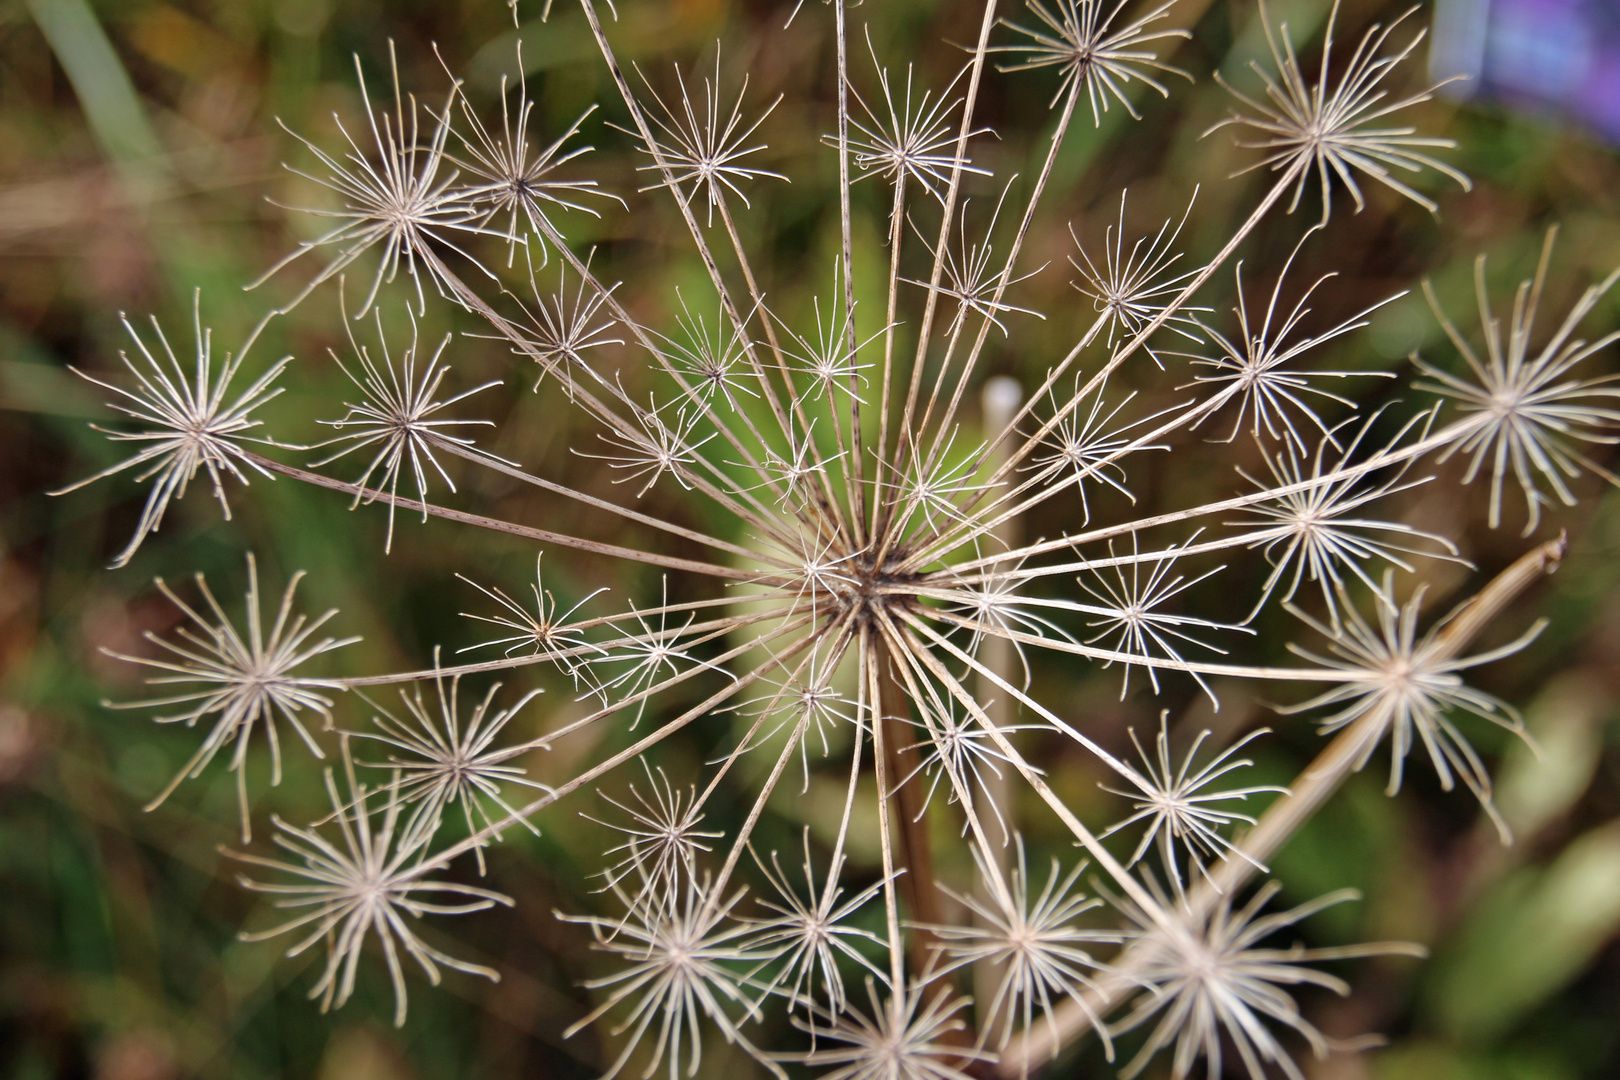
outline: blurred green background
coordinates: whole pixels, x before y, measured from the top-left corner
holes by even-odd
[[[499,987],[452,974],[438,990],[412,978],[410,1022],[396,1032],[381,965],[365,969],[355,1001],[329,1018],[304,996],[319,967],[235,935],[273,922],[218,849],[237,843],[232,779],[218,767],[148,815],[139,809],[189,755],[195,738],[100,703],[142,698],[141,672],[101,651],[150,652],[140,635],[173,631],[177,615],[151,584],[202,571],[232,610],[245,584],[242,551],[257,551],[267,599],[299,568],[306,610],[343,609],[332,631],[365,636],[324,673],[404,669],[479,639],[460,611],[482,610],[456,570],[518,595],[532,575],[532,549],[401,516],[392,556],[381,558],[384,515],[284,481],[234,492],[232,522],[198,488],[124,570],[106,571],[138,516],[142,494],[124,477],[54,499],[43,494],[117,461],[118,449],[86,425],[111,416],[67,364],[107,378],[129,344],[117,316],[157,314],[184,355],[194,289],[222,352],[313,272],[302,265],[245,294],[241,290],[320,224],[281,207],[321,204],[321,190],[283,169],[312,159],[274,120],[333,150],[336,112],[356,131],[355,53],[379,94],[392,38],[405,84],[437,108],[448,86],[433,45],[487,110],[521,36],[538,129],[548,140],[595,100],[588,171],[632,206],[566,221],[634,311],[669,312],[673,287],[698,275],[665,200],[635,198],[637,162],[580,17],[563,2],[547,26],[525,0],[520,31],[500,0],[4,0],[0,13],[0,1076],[20,1078],[318,1077],[327,1080],[596,1076],[607,1060],[594,1032],[560,1037],[590,1006],[580,981],[603,971],[583,936],[551,914],[600,908],[589,878],[612,834],[582,818],[601,802],[557,808],[536,838],[515,832],[492,854],[489,884],[517,898],[518,907],[428,928],[460,955],[500,965]],[[1536,541],[1568,528],[1572,551],[1563,569],[1522,599],[1494,645],[1545,614],[1553,626],[1525,652],[1478,672],[1480,686],[1522,706],[1541,756],[1477,723],[1465,727],[1492,762],[1518,843],[1503,849],[1467,795],[1441,793],[1426,763],[1388,800],[1382,754],[1274,862],[1289,901],[1350,884],[1367,896],[1300,929],[1312,944],[1396,938],[1429,944],[1429,962],[1375,961],[1348,968],[1352,997],[1302,995],[1309,1017],[1331,1036],[1385,1032],[1387,1048],[1302,1064],[1313,1080],[1569,1080],[1620,1076],[1620,726],[1620,496],[1586,477],[1579,508],[1552,513],[1535,539],[1484,528],[1483,492],[1461,490],[1455,461],[1434,485],[1403,497],[1412,520],[1456,537],[1476,571],[1429,563],[1432,611],[1442,612]],[[1335,322],[1428,275],[1456,322],[1477,336],[1470,281],[1474,256],[1486,252],[1499,309],[1533,264],[1547,225],[1563,227],[1546,309],[1555,313],[1620,261],[1620,159],[1613,148],[1556,118],[1437,101],[1418,110],[1417,122],[1462,144],[1448,159],[1475,179],[1472,194],[1425,181],[1439,218],[1378,190],[1302,253],[1298,281],[1337,269],[1312,305]],[[822,283],[835,235],[834,158],[816,144],[831,126],[830,29],[816,4],[783,29],[789,5],[722,0],[623,1],[614,38],[662,86],[669,58],[712,64],[716,37],[728,79],[749,71],[752,102],[787,95],[766,126],[760,163],[794,179],[753,184],[743,223],[769,293],[795,312]],[[1252,4],[1183,0],[1170,20],[1197,32],[1167,57],[1198,76],[1166,102],[1139,94],[1141,122],[1117,107],[1073,136],[1060,161],[1049,215],[1096,249],[1129,185],[1127,224],[1138,231],[1179,212],[1202,184],[1185,243],[1209,254],[1253,203],[1260,177],[1226,178],[1253,159],[1223,132],[1200,137],[1229,107],[1214,70],[1253,90],[1245,65],[1265,48]],[[1307,720],[1277,718],[1250,691],[1225,687],[1218,715],[1188,685],[1118,701],[1117,674],[1038,663],[1037,691],[1116,748],[1170,707],[1179,746],[1205,725],[1220,738],[1266,723],[1251,783],[1286,783],[1319,745]],[[313,440],[351,395],[325,352],[346,347],[332,295],[319,293],[268,331],[257,358],[297,357],[268,429],[287,440]],[[500,434],[482,445],[531,465],[580,468],[567,449],[586,440],[493,342],[458,338],[456,385],[507,376],[513,395],[487,394]],[[1018,348],[993,353],[995,370],[1034,383],[1090,306],[1068,288],[1071,241],[1060,223],[1033,238],[1030,264],[1051,263],[1021,301],[1055,316],[1018,324]],[[882,55],[915,59],[923,78],[949,77],[973,31],[975,4],[873,1],[855,11]],[[1420,297],[1408,295],[1319,359],[1320,368],[1402,371],[1408,352],[1454,363]],[[980,119],[1001,134],[975,160],[1004,174],[1033,167],[1053,77],[991,78]],[[1143,510],[1233,488],[1237,449],[1135,481]],[[270,797],[256,759],[259,806],[302,820],[321,812],[319,771],[293,749],[285,784]],[[567,605],[598,584],[646,592],[647,576],[558,555],[557,597]],[[1268,220],[1244,251],[1254,268],[1275,263],[1319,213],[1309,195],[1298,214]],[[1055,745],[1050,781],[1079,807],[1105,813],[1089,763]],[[856,187],[862,255],[876,265],[886,194],[871,182]],[[788,853],[823,791],[776,808],[765,834]],[[1302,0],[1274,7],[1314,58],[1326,7]],[[534,518],[528,496],[467,476],[472,503]],[[678,776],[697,768],[725,738],[724,724],[661,758]],[[1348,0],[1339,41],[1403,7]],[[746,1058],[713,1045],[701,1074],[746,1075]],[[1274,657],[1298,625],[1272,612],[1259,625]],[[1051,1075],[1112,1075],[1093,1047]],[[553,710],[575,709],[565,683],[532,674]],[[1032,866],[1068,850],[1032,825]],[[1592,333],[1620,326],[1620,303],[1609,297],[1592,320]],[[439,305],[423,322],[425,338],[460,325]],[[678,518],[695,512],[660,488],[649,505]],[[526,763],[542,781],[567,774],[557,755]],[[1223,318],[1234,290],[1223,272],[1209,300]],[[1352,392],[1381,403],[1384,380],[1361,380]],[[1146,402],[1180,381],[1145,374]],[[364,703],[344,701],[339,722],[363,725]],[[1422,89],[1417,66],[1400,88]]]

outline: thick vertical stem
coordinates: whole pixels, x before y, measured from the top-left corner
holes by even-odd
[[[911,709],[882,636],[874,635],[877,670],[875,674],[879,696],[878,711],[883,727],[883,751],[890,788],[881,794],[894,804],[899,844],[900,864],[906,872],[898,879],[912,923],[938,925],[944,920],[934,870],[923,785],[917,781],[903,782],[915,768],[921,749],[904,750],[917,740],[904,722]],[[914,975],[920,977],[928,968],[938,943],[935,934],[919,926],[911,927],[908,945],[908,963]]]
[[[881,670],[887,666],[887,657],[869,626],[863,625],[860,631],[861,681],[868,711],[867,716],[874,744],[874,770],[878,794],[877,803],[878,823],[883,861],[883,888],[890,967],[890,984],[893,994],[899,995],[905,987],[904,940],[901,933],[896,894],[896,878],[901,872],[895,858],[888,799],[884,796],[890,784],[889,751],[884,714]]]

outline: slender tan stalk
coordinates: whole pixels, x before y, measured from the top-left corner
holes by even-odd
[[[1388,715],[1376,710],[1339,733],[1268,808],[1255,827],[1236,840],[1236,851],[1212,869],[1212,874],[1188,895],[1187,902],[1195,918],[1209,911],[1224,896],[1235,894],[1287,841],[1343,783],[1359,761],[1369,733],[1388,723]],[[1567,550],[1567,539],[1563,536],[1536,547],[1509,566],[1474,597],[1459,606],[1436,636],[1436,660],[1455,658],[1475,636],[1536,580],[1556,570]],[[1053,1025],[1043,1021],[1009,1044],[997,1066],[997,1074],[1008,1079],[1024,1076],[1035,1063],[1050,1059],[1055,1047],[1068,1046],[1090,1023],[1084,1008],[1066,1000],[1055,1013]],[[1106,1013],[1126,995],[1140,988],[1132,979],[1143,958],[1140,948],[1127,948],[1104,978],[1084,997],[1096,1016]]]

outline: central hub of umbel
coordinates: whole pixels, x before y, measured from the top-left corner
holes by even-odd
[[[802,581],[806,590],[822,598],[835,610],[864,618],[879,609],[908,604],[914,599],[911,587],[918,579],[918,575],[905,567],[904,553],[892,550],[879,557],[869,550],[837,558],[831,554],[806,561],[802,571]]]

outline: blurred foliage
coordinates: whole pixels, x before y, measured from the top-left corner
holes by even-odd
[[[492,851],[490,882],[520,904],[455,925],[456,954],[500,966],[499,987],[452,975],[436,991],[413,981],[410,1023],[394,1031],[387,979],[368,969],[353,1003],[327,1019],[306,998],[311,959],[235,938],[272,914],[233,883],[234,787],[218,769],[150,814],[140,812],[195,742],[101,701],[143,697],[140,674],[102,651],[142,652],[141,634],[172,630],[177,615],[150,584],[203,571],[223,599],[241,595],[244,549],[257,550],[267,593],[302,567],[308,609],[342,608],[335,631],[365,635],[340,658],[346,672],[418,667],[477,638],[459,613],[478,599],[450,573],[472,570],[516,595],[531,578],[533,551],[402,515],[393,555],[381,558],[383,514],[289,482],[254,481],[227,523],[200,493],[172,509],[161,534],[123,572],[105,572],[140,512],[134,485],[102,482],[55,500],[43,494],[117,460],[87,420],[107,419],[100,392],[66,371],[110,372],[127,343],[117,313],[156,314],[185,349],[194,289],[224,348],[295,291],[300,269],[240,292],[319,224],[281,208],[319,204],[321,191],[280,166],[309,167],[309,154],[274,122],[332,147],[335,115],[360,117],[353,57],[380,91],[392,38],[406,85],[437,106],[449,84],[434,49],[488,108],[521,40],[540,131],[557,132],[598,98],[608,103],[586,126],[593,176],[629,196],[639,177],[592,46],[566,2],[541,26],[538,0],[524,0],[519,31],[501,0],[11,0],[0,4],[0,665],[0,1076],[151,1080],[179,1077],[595,1077],[602,1061],[594,1033],[561,1039],[589,1004],[579,982],[598,971],[585,939],[551,915],[600,903],[585,890],[610,834],[565,805]],[[1588,482],[1580,509],[1556,516],[1573,543],[1563,570],[1520,604],[1501,641],[1544,614],[1553,625],[1529,650],[1480,672],[1483,688],[1524,706],[1540,755],[1489,731],[1478,742],[1498,763],[1502,805],[1519,841],[1503,849],[1468,797],[1442,794],[1426,769],[1390,800],[1376,761],[1274,861],[1288,901],[1351,884],[1366,896],[1301,928],[1324,943],[1390,937],[1429,944],[1432,961],[1369,960],[1350,972],[1353,996],[1304,998],[1327,1033],[1387,1032],[1388,1048],[1305,1066],[1323,1080],[1566,1080],[1620,1076],[1620,725],[1620,494]],[[1498,297],[1529,272],[1547,225],[1563,226],[1549,301],[1555,309],[1620,261],[1620,163],[1613,149],[1556,124],[1434,102],[1425,130],[1455,138],[1473,193],[1434,187],[1439,219],[1380,191],[1301,254],[1300,278],[1339,271],[1312,303],[1327,322],[1427,278],[1459,324],[1473,327],[1472,259],[1486,252]],[[833,156],[816,148],[831,123],[830,30],[813,3],[785,30],[786,2],[621,0],[616,39],[656,86],[668,83],[668,58],[711,63],[716,37],[728,75],[749,72],[751,100],[787,95],[766,126],[762,166],[792,172],[792,183],[759,182],[742,225],[765,260],[762,285],[789,313],[803,307],[834,245]],[[1130,228],[1180,215],[1187,193],[1201,185],[1185,239],[1195,255],[1212,251],[1246,209],[1260,179],[1227,177],[1251,159],[1223,133],[1200,137],[1227,109],[1213,70],[1240,82],[1265,45],[1252,4],[1182,0],[1172,18],[1197,32],[1169,58],[1199,78],[1140,99],[1141,122],[1116,107],[1066,147],[1054,182],[1055,212],[1092,246],[1125,205]],[[1252,745],[1257,783],[1286,783],[1316,750],[1314,732],[1233,691],[1217,715],[1187,686],[1119,701],[1117,676],[1046,661],[1033,673],[1041,696],[1084,718],[1097,741],[1122,749],[1168,705],[1182,745],[1202,726],[1226,738],[1264,722],[1277,733]],[[567,222],[639,311],[657,310],[698,273],[666,204],[632,198],[630,210]],[[298,357],[269,427],[286,438],[318,438],[301,417],[335,415],[346,388],[326,350],[343,347],[334,302],[320,294],[267,332],[259,358]],[[1476,570],[1429,564],[1437,614],[1525,549],[1516,520],[1492,534],[1453,464],[1409,498],[1408,519],[1457,537]],[[977,14],[973,3],[874,1],[856,10],[881,55],[907,57],[932,81],[951,73]],[[1321,363],[1331,368],[1396,369],[1411,351],[1447,358],[1436,323],[1416,294],[1390,304]],[[1052,78],[991,79],[979,121],[999,130],[977,161],[1007,174],[1038,152]],[[531,463],[568,461],[569,421],[520,394],[490,450]],[[1077,306],[1065,272],[1072,239],[1058,228],[1035,237],[1028,305],[1058,314]],[[759,846],[793,850],[800,821],[816,826],[838,795],[812,784],[805,798],[786,784]],[[1020,331],[1035,347],[996,355],[995,369],[1033,383],[1072,325],[1060,316]],[[1043,759],[1054,787],[1082,812],[1101,798],[1089,763],[1057,743]],[[1227,460],[1134,479],[1147,507],[1190,487],[1234,485]],[[554,585],[564,606],[598,586],[647,590],[618,567],[561,559]],[[265,802],[292,816],[320,813],[319,770],[301,759]],[[458,380],[511,375],[510,358],[490,341],[458,339]],[[1309,196],[1295,217],[1268,221],[1251,242],[1257,264],[1287,248],[1317,213]],[[548,511],[528,496],[474,478],[470,498],[529,521]],[[1297,0],[1274,5],[1314,56],[1326,5]],[[1348,0],[1339,41],[1402,6]],[[676,775],[727,737],[717,728],[661,758]],[[719,1044],[705,1052],[703,1075],[746,1075],[749,1063]],[[1093,1046],[1051,1075],[1112,1075]],[[880,189],[857,185],[858,221],[880,221]],[[966,854],[941,834],[942,874],[964,877]],[[568,773],[556,753],[525,763],[541,781]],[[440,305],[421,327],[427,339],[459,325]],[[1034,833],[1031,866],[1067,848]],[[550,682],[548,709],[575,709],[565,683]],[[1279,641],[1293,629],[1268,612],[1261,638]],[[1218,313],[1231,306],[1230,274],[1211,286]],[[882,238],[868,227],[856,243],[880,258]],[[363,724],[364,702],[349,701],[344,722]],[[1612,296],[1593,321],[1620,324]]]

